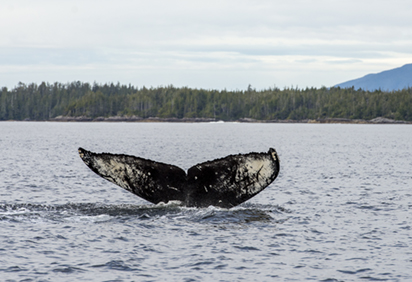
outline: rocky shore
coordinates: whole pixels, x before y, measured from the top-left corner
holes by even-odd
[[[202,122],[218,122],[221,121],[213,118],[184,118],[180,119],[176,118],[164,118],[154,117],[144,118],[136,116],[123,116],[101,117],[93,118],[85,116],[72,117],[70,116],[56,116],[48,121],[63,122],[181,122],[193,123]],[[412,124],[412,122],[395,120],[382,117],[379,117],[369,120],[338,118],[311,119],[297,120],[257,120],[249,118],[243,118],[230,122],[255,123],[329,123],[352,124]]]
[[[166,118],[152,117],[144,118],[136,116],[123,116],[101,117],[93,118],[85,116],[72,117],[70,116],[57,116],[57,117],[49,120],[49,121],[72,122],[214,122],[218,120],[211,118],[184,118],[180,119],[176,118]]]

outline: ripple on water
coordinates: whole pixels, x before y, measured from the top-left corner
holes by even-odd
[[[9,123],[0,123],[1,147],[6,148],[0,156],[0,280],[21,281],[265,281],[411,281],[411,228],[412,146],[409,126],[373,125],[231,124],[177,124]],[[194,164],[232,153],[267,150],[268,145],[276,148],[282,161],[280,174],[276,182],[254,198],[238,207],[229,210],[213,208],[184,208],[175,203],[167,205],[151,205],[96,176],[84,166],[77,153],[78,145],[98,151],[107,151],[131,154],[188,168]]]
[[[140,206],[123,204],[124,205],[106,205],[91,203],[83,203],[77,204],[71,203],[62,205],[24,204],[4,204],[0,205],[0,220],[9,221],[32,221],[37,219],[42,221],[69,222],[90,222],[101,223],[113,220],[139,220],[144,221],[156,219],[169,219],[190,221],[199,223],[218,224],[246,224],[256,222],[282,222],[282,220],[274,219],[273,214],[277,215],[289,212],[280,207],[273,207],[269,210],[265,210],[258,207],[249,206],[230,209],[231,210],[212,207],[202,209],[182,207],[174,204],[170,205],[144,205]],[[65,228],[70,228],[70,226],[65,226]]]

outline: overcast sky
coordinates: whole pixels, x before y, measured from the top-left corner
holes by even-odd
[[[330,86],[368,74],[398,67],[412,62],[412,1],[349,0],[253,1],[236,0],[180,1],[173,0],[115,1],[94,0],[68,1],[0,0],[0,86],[15,87],[19,81],[26,83],[83,81],[103,83],[110,82],[150,87],[172,85],[211,89],[246,89],[249,84],[256,89],[291,86],[300,88]]]

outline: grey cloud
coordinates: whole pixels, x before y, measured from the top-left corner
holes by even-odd
[[[173,83],[170,79],[215,83],[217,72],[223,77],[230,77],[230,84],[242,83],[250,76],[250,83],[257,85],[287,84],[314,85],[318,84],[331,85],[337,81],[345,81],[343,75],[357,77],[360,62],[373,61],[374,67],[379,68],[389,62],[390,58],[412,58],[412,1],[355,0],[339,1],[313,0],[279,1],[267,0],[255,1],[239,0],[183,1],[169,0],[135,1],[127,0],[114,2],[105,0],[75,1],[21,1],[4,1],[0,5],[0,66],[27,67],[27,79],[39,75],[36,70],[45,66],[43,75],[57,78],[49,66],[57,66],[68,69],[61,71],[61,77],[78,77],[81,73],[77,67],[92,66],[93,73],[83,72],[83,77],[106,80],[109,76],[128,78],[141,77],[148,81],[164,84]],[[276,62],[276,73],[271,64],[264,62],[269,57],[286,58],[284,63]],[[315,68],[330,67],[322,72],[313,70],[304,72],[298,68],[308,63]],[[345,74],[338,69],[342,65],[355,67],[345,69]],[[201,69],[202,73],[195,77],[194,71],[185,70]],[[5,82],[9,74],[3,70],[2,78]],[[220,79],[219,86],[225,83],[225,79]],[[365,66],[368,71],[374,68]]]
[[[79,65],[92,63],[98,61],[105,62],[109,61],[107,57],[95,50],[89,49],[65,48],[51,48],[47,47],[43,48],[29,48],[19,47],[15,48],[5,47],[0,47],[0,65],[45,65],[49,64],[56,65]]]
[[[355,59],[349,59],[347,60],[327,60],[326,63],[329,64],[348,64],[361,63],[362,61],[363,60]]]

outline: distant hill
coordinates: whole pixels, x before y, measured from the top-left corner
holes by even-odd
[[[361,89],[365,90],[372,91],[379,89],[386,91],[392,91],[401,90],[405,88],[412,87],[412,64],[407,64],[401,67],[385,71],[375,74],[369,74],[363,77],[335,85],[335,87],[348,88],[352,87],[353,85],[355,89],[363,88]]]

